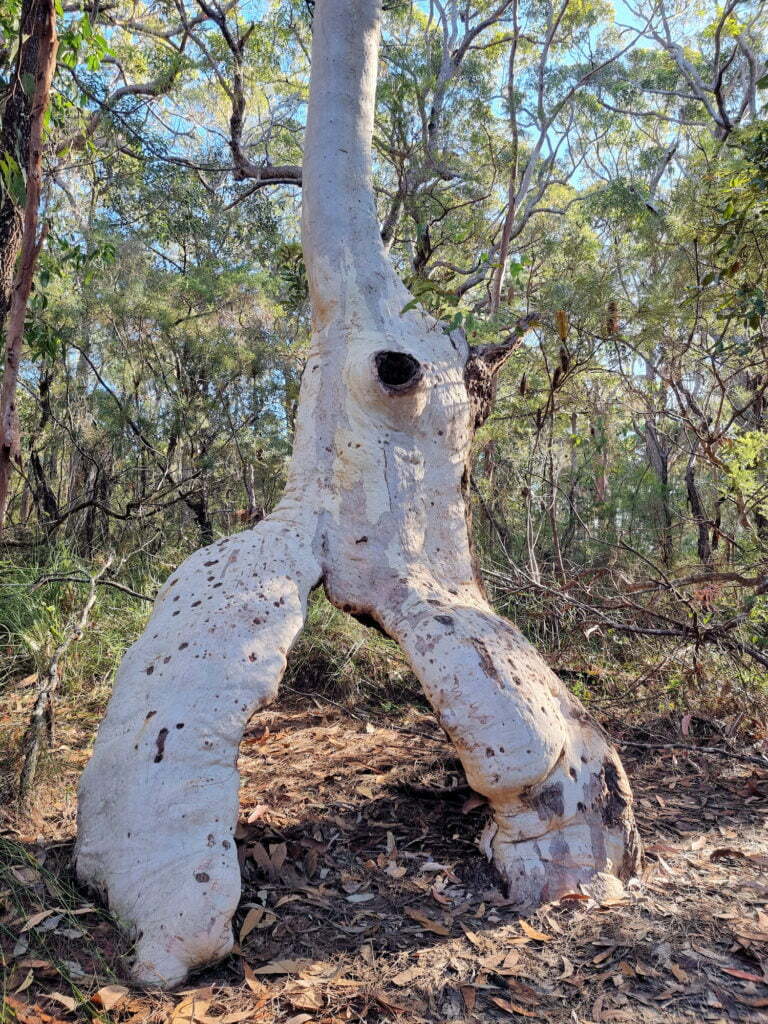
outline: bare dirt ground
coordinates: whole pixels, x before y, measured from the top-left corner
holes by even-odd
[[[647,854],[644,873],[624,896],[578,893],[522,916],[505,899],[497,879],[474,843],[488,812],[467,786],[453,753],[429,715],[413,710],[347,709],[319,700],[290,695],[255,721],[241,748],[242,817],[238,832],[243,878],[242,904],[237,919],[238,951],[224,963],[197,976],[180,992],[160,995],[133,989],[125,979],[129,948],[105,913],[74,886],[67,867],[74,827],[74,782],[88,752],[73,738],[64,748],[61,770],[41,795],[40,814],[32,827],[0,820],[0,929],[2,1024],[53,1024],[80,1021],[186,1024],[386,1022],[535,1021],[558,1022],[697,1022],[768,1021],[768,774],[755,767],[691,752],[625,749]]]

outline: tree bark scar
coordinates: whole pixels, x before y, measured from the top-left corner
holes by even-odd
[[[546,786],[533,796],[528,795],[523,802],[535,810],[542,821],[549,821],[553,818],[562,818],[564,814],[564,805],[562,784],[558,782]]]
[[[642,851],[639,836],[633,823],[631,813],[631,793],[620,766],[608,757],[603,763],[601,774],[603,785],[603,792],[600,799],[600,811],[603,822],[609,828],[622,830],[624,839],[624,853],[618,876],[625,880],[636,874],[641,862]]]
[[[601,813],[604,823],[610,828],[619,827],[624,821],[629,805],[628,794],[615,764],[607,758],[603,764],[602,774],[606,792],[602,802]]]
[[[478,638],[473,638],[472,643],[478,654],[481,666],[486,675],[494,681],[500,690],[504,690],[504,683],[500,676],[493,659],[484,641]]]

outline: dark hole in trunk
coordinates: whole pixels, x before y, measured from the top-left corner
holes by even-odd
[[[405,353],[393,351],[382,351],[375,354],[375,363],[379,379],[384,386],[391,390],[402,390],[414,386],[421,378],[422,372],[420,363],[413,357]]]

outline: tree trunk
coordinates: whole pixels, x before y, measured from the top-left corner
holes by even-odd
[[[14,199],[4,187],[0,207],[0,328],[7,318],[4,374],[0,394],[0,533],[3,528],[10,495],[10,480],[13,467],[20,462],[20,441],[16,393],[22,347],[25,316],[40,244],[37,238],[38,206],[41,192],[43,119],[48,103],[58,45],[54,0],[38,0],[22,7],[19,55],[3,116],[2,143],[27,171],[23,226],[19,227],[19,214],[13,207]],[[29,90],[29,77],[34,81],[34,97],[29,111],[23,90]],[[14,273],[17,254],[19,261]]]
[[[406,652],[441,723],[455,744],[471,785],[489,799],[495,817],[485,837],[513,898],[524,905],[557,897],[604,871],[628,878],[640,858],[629,787],[617,755],[587,713],[512,625],[492,612],[473,565],[467,522],[468,461],[473,430],[490,410],[494,375],[516,342],[470,351],[465,340],[420,310],[402,311],[411,297],[390,267],[380,237],[369,178],[381,0],[317,0],[314,14],[310,100],[305,148],[302,229],[313,314],[313,340],[301,387],[293,457],[285,493],[275,512],[257,526],[194,554],[163,586],[146,632],[125,656],[93,754],[80,783],[78,875],[107,894],[112,911],[137,935],[135,976],[145,983],[174,984],[192,968],[227,954],[232,948],[231,919],[239,900],[240,880],[233,835],[238,811],[237,748],[248,718],[275,696],[289,649],[303,625],[308,592],[320,581],[338,608],[374,619]]]
[[[686,488],[691,511],[697,530],[697,552],[702,565],[710,565],[712,558],[712,552],[709,539],[709,524],[695,478],[695,462],[696,454],[694,450],[690,456],[686,470],[685,477]]]

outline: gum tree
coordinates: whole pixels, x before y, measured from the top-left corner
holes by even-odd
[[[472,557],[467,518],[467,465],[473,433],[491,409],[495,375],[528,324],[499,345],[470,349],[465,339],[417,307],[389,264],[381,239],[371,187],[371,147],[380,23],[380,0],[316,0],[309,109],[304,158],[302,234],[313,315],[313,340],[301,387],[294,453],[285,494],[273,514],[257,526],[198,551],[175,572],[161,590],[145,634],[126,654],[80,790],[77,868],[80,878],[98,888],[137,941],[134,975],[143,982],[169,985],[181,981],[190,969],[225,955],[232,947],[231,919],[239,900],[240,880],[233,834],[238,810],[237,746],[249,717],[275,697],[291,646],[303,625],[309,591],[321,583],[336,606],[378,625],[403,646],[441,724],[455,745],[471,785],[488,798],[494,815],[485,842],[514,899],[525,905],[554,898],[605,872],[627,879],[637,868],[639,852],[628,783],[618,757],[594,722],[516,629],[493,612],[484,595]]]

